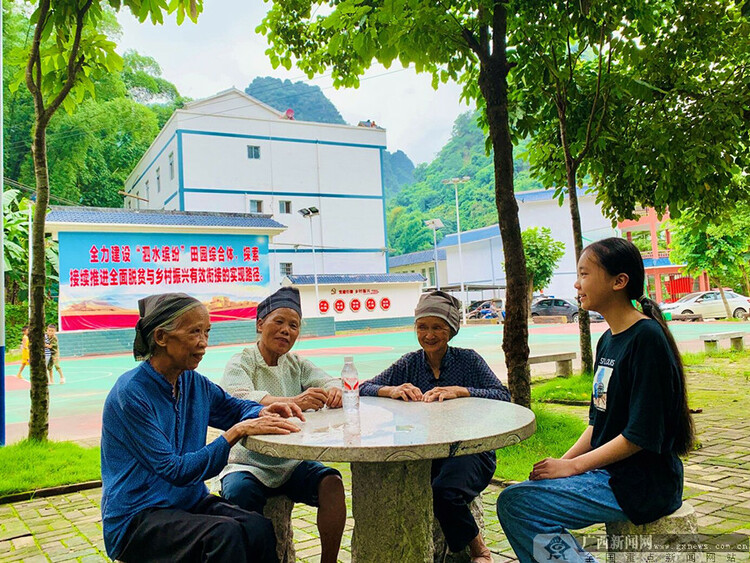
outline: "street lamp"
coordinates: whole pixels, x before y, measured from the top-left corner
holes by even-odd
[[[434,254],[435,273],[435,277],[436,289],[440,289],[439,275],[438,264],[438,256],[436,242],[436,233],[437,229],[443,228],[445,226],[439,218],[434,218],[436,219],[425,220],[424,223],[426,226],[433,230]]]
[[[444,185],[453,184],[455,195],[456,217],[458,246],[459,254],[460,280],[462,299],[462,310],[463,324],[466,325],[466,303],[467,297],[465,292],[463,267],[460,223],[458,193],[458,185],[468,182],[471,179],[468,175],[461,178],[454,178],[441,180]]]
[[[315,216],[319,216],[320,212],[317,207],[311,206],[312,207],[303,208],[298,210],[302,217],[310,220],[311,243],[314,281],[316,300],[316,309],[319,315],[319,308],[320,300],[319,295],[318,282],[315,258],[315,254],[314,239],[312,219]]]

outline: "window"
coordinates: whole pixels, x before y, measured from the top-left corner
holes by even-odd
[[[293,264],[291,263],[285,262],[281,262],[280,265],[280,272],[281,276],[288,276],[293,274]]]
[[[291,214],[291,201],[287,201],[281,200],[283,201],[279,201],[279,213],[282,214]]]
[[[145,199],[148,200],[150,199],[150,187],[149,182],[147,179],[145,182]]]
[[[250,200],[249,203],[249,212],[252,213],[262,213],[263,211],[263,204],[262,200]]]
[[[157,193],[160,193],[161,184],[160,179],[160,168],[157,168],[156,171],[156,177]]]
[[[259,146],[247,145],[247,155],[248,159],[260,159],[260,148]]]
[[[168,158],[169,164],[169,176],[170,180],[174,179],[174,153],[170,153]]]
[[[436,285],[435,274],[435,268],[430,266],[429,271],[429,280],[430,286],[434,286]]]

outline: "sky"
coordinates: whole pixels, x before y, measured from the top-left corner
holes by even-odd
[[[394,65],[389,69],[374,65],[364,77],[358,89],[334,89],[327,77],[317,77],[310,82],[295,66],[289,72],[282,68],[274,70],[265,54],[267,43],[265,37],[254,32],[270,5],[256,0],[207,0],[196,25],[186,19],[182,26],[176,26],[173,17],[161,25],[154,26],[148,21],[141,24],[125,9],[118,16],[123,33],[118,42],[118,52],[132,49],[154,58],[161,66],[164,78],[175,84],[182,95],[196,99],[209,96],[232,87],[244,90],[255,76],[268,76],[295,81],[302,80],[320,87],[349,124],[370,118],[387,130],[387,144],[390,151],[402,150],[417,164],[430,161],[448,140],[455,117],[471,108],[459,101],[461,87],[454,83],[442,84],[437,91],[432,88],[430,76]]]

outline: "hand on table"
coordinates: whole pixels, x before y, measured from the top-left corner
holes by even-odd
[[[261,409],[258,417],[278,417],[285,418],[296,417],[304,422],[305,418],[300,407],[296,404],[292,402],[275,402]]]
[[[328,408],[338,408],[342,407],[342,401],[343,403],[342,395],[342,391],[339,387],[335,387],[327,390],[328,397],[326,403],[325,403]]]
[[[567,459],[545,458],[534,465],[529,477],[530,480],[536,480],[560,478],[576,475],[580,473],[575,469],[575,459]]]
[[[389,389],[389,397],[393,399],[401,399],[407,402],[411,400],[416,401],[421,401],[423,396],[422,392],[419,388],[410,383],[405,383],[403,384]]]
[[[441,402],[445,400],[471,396],[466,388],[459,386],[448,386],[446,387],[436,387],[426,392],[422,397],[422,402],[432,402],[437,401]]]
[[[309,388],[293,398],[293,403],[299,406],[303,411],[311,409],[315,410],[319,410],[326,404],[329,399],[327,391],[321,388]]]

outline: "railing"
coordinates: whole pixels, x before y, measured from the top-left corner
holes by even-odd
[[[670,256],[670,251],[668,250],[659,250],[658,253],[658,258],[669,258]],[[642,251],[641,254],[642,258],[650,259],[654,257],[652,251]]]

